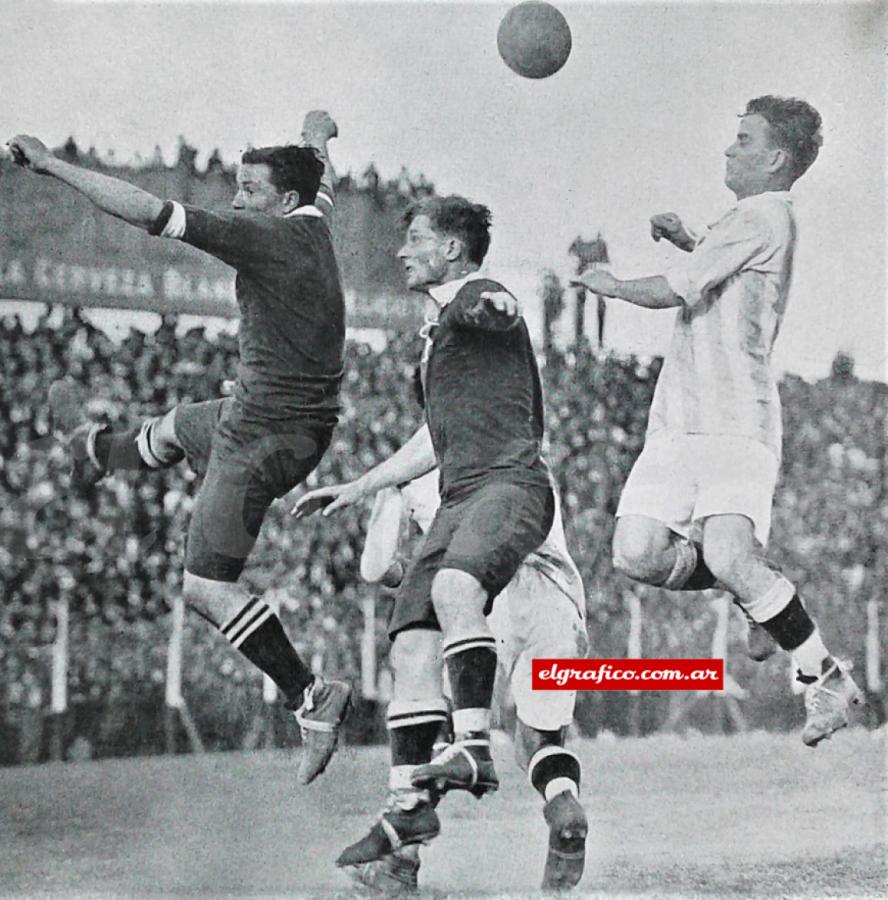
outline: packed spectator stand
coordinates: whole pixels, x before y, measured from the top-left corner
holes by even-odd
[[[183,540],[196,482],[186,468],[108,480],[88,496],[70,490],[63,453],[50,438],[44,399],[50,382],[67,373],[82,382],[89,396],[88,414],[113,423],[163,411],[179,401],[215,397],[234,370],[236,341],[223,331],[211,338],[200,327],[177,337],[175,320],[168,317],[153,335],[133,330],[120,342],[113,341],[74,310],[56,310],[29,331],[15,315],[0,319],[0,363],[4,387],[0,422],[0,564],[4,597],[0,610],[0,763],[160,752],[170,747],[164,716],[164,684],[171,601],[180,592]],[[772,552],[800,587],[830,643],[844,648],[860,673],[865,670],[867,634],[885,647],[885,615],[879,624],[879,587],[886,579],[885,441],[886,385],[856,381],[850,359],[837,358],[832,376],[812,385],[794,376],[784,377],[785,458],[774,523]],[[709,656],[714,622],[712,595],[671,594],[633,584],[613,571],[608,550],[619,491],[642,442],[647,412],[658,364],[579,350],[552,354],[544,366],[552,465],[563,495],[568,541],[587,585],[590,656],[625,657],[632,596],[640,599],[643,656]],[[359,680],[363,601],[379,591],[361,583],[357,568],[367,510],[295,523],[283,501],[273,507],[245,578],[256,591],[280,602],[284,623],[306,658],[326,672]],[[420,419],[411,384],[419,343],[415,337],[391,336],[383,353],[350,343],[343,389],[344,411],[331,449],[311,482],[351,478],[386,456],[410,435]],[[188,614],[185,625],[183,695],[204,748],[231,749],[261,745],[298,744],[297,729],[286,714],[262,701],[262,681],[205,622]],[[731,618],[728,670],[744,688],[743,727],[790,728],[801,722],[801,698],[792,696],[785,655],[757,666],[742,655],[742,621]],[[647,734],[662,727],[675,700],[663,693],[585,692],[579,699],[577,727],[582,734]],[[52,750],[49,704],[50,654],[55,635],[57,600],[65,594],[70,608],[68,706],[55,730],[62,736]],[[380,693],[367,684],[346,738],[364,742],[381,737],[384,684]],[[684,717],[683,727],[721,730],[727,726],[714,696]],[[384,673],[387,598],[378,596],[377,646]],[[870,724],[881,719],[880,697],[870,687]]]

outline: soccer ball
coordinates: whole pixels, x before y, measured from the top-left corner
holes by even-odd
[[[498,31],[497,44],[500,55],[507,66],[522,77],[537,79],[548,77],[561,69],[568,59],[572,45],[571,31],[563,14],[553,6],[539,0],[528,0],[511,8],[501,21]]]

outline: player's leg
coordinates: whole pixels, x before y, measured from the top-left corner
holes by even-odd
[[[530,784],[544,800],[543,814],[549,830],[548,850],[542,885],[543,890],[563,890],[577,886],[584,869],[588,819],[580,802],[581,768],[579,759],[564,746],[568,727],[573,720],[576,697],[575,691],[535,691],[532,687],[532,660],[536,658],[579,659],[586,655],[587,641],[583,610],[585,599],[580,589],[571,598],[538,570],[525,565],[496,602],[506,605],[505,632],[500,634],[501,615],[494,621],[494,630],[502,648],[501,657],[508,670],[517,716],[515,751],[519,766],[527,773]]]
[[[613,542],[613,561],[616,569],[636,581],[672,590],[704,590],[714,586],[715,581],[710,572],[697,565],[697,555],[693,542],[670,528],[666,523],[649,516],[623,513],[616,521]]]
[[[629,475],[620,497],[613,541],[614,566],[629,577],[648,584],[674,590],[704,590],[714,585],[714,580],[690,539],[691,516],[697,489],[696,474],[683,446],[684,435],[656,434],[647,440]]]
[[[694,512],[694,518],[703,521],[703,553],[708,566],[716,576],[739,600],[748,614],[770,634],[781,648],[790,652],[796,666],[798,679],[809,686],[806,695],[808,718],[803,734],[804,743],[812,746],[848,723],[848,705],[862,702],[862,695],[847,672],[848,666],[837,662],[825,646],[819,631],[792,583],[761,555],[768,538],[773,497],[779,465],[776,455],[763,445],[742,439],[700,437],[695,455],[701,460],[701,486]]]
[[[442,569],[436,576],[432,589],[432,595],[441,624],[443,637],[443,656],[451,686],[453,742],[429,763],[417,769],[414,775],[415,783],[444,790],[455,788],[470,789],[477,797],[497,789],[498,783],[490,750],[490,718],[497,664],[496,644],[483,613],[489,594],[476,577],[460,570]]]
[[[441,627],[443,654],[451,690],[454,742],[428,765],[418,768],[414,774],[414,783],[423,786],[436,785],[440,791],[455,788],[470,790],[478,797],[499,787],[490,750],[490,714],[497,664],[496,642],[485,617],[495,597],[509,582],[526,556],[541,544],[553,523],[554,497],[550,487],[491,483],[451,511],[459,520],[432,586],[432,602]]]
[[[617,519],[613,541],[613,558],[615,568],[637,581],[674,591],[700,591],[715,588],[731,589],[718,580],[705,561],[702,543],[691,540],[671,530],[661,522],[640,515],[624,515]],[[747,652],[753,660],[762,661],[773,655],[777,647],[771,636],[753,620],[735,594],[733,601],[743,613],[747,623]],[[777,571],[778,567],[769,560],[759,544],[757,551],[761,563]]]
[[[806,693],[807,720],[802,740],[811,747],[848,724],[848,706],[862,703],[862,694],[848,673],[850,666],[831,655],[795,587],[787,578],[763,562],[756,550],[753,521],[742,515],[712,515],[705,520],[703,548],[710,567],[717,576],[740,600],[747,613],[769,633],[780,647],[790,653],[797,669],[797,679],[808,686]]]
[[[178,407],[158,416],[146,418],[134,427],[112,430],[109,426],[88,422],[84,416],[85,403],[81,389],[68,378],[54,383],[49,390],[49,407],[54,430],[64,437],[72,463],[72,482],[87,486],[116,471],[154,470],[173,466],[185,458],[186,451],[178,437],[175,424]],[[218,416],[221,400],[203,404],[187,404],[187,416],[200,431],[208,424],[211,430]]]
[[[365,868],[361,865],[380,860],[403,848],[430,840],[438,834],[440,827],[435,809],[436,801],[427,789],[413,786],[412,776],[417,767],[430,761],[436,737],[449,712],[442,693],[440,631],[428,628],[412,628],[396,634],[390,656],[394,679],[393,695],[386,715],[391,754],[388,799],[382,812],[365,837],[345,849],[336,862],[341,866],[360,866],[352,874],[363,883],[390,880],[403,884],[415,881],[419,866],[418,853],[400,853],[396,862],[382,868]]]
[[[629,577],[650,585],[677,591],[700,591],[720,586],[706,563],[700,542],[691,540],[693,510],[699,488],[698,459],[688,449],[688,436],[656,436],[648,441],[632,470],[621,495],[613,541],[613,560],[615,568]],[[749,655],[758,660],[768,658],[774,651],[773,641],[747,616],[749,627]]]
[[[306,439],[306,452],[290,454],[290,474],[275,474],[276,469],[287,468],[286,459],[255,459],[247,447],[232,446],[217,431],[204,478],[193,507],[186,545],[186,571],[183,587],[184,598],[191,607],[218,628],[231,645],[274,681],[283,695],[286,707],[294,711],[302,732],[303,748],[298,775],[299,783],[309,783],[325,769],[336,747],[339,728],[348,710],[351,688],[346,683],[315,677],[301,659],[273,609],[237,583],[259,534],[264,517],[274,498],[302,480],[313,469],[325,446],[321,444],[309,454],[313,440]],[[279,446],[271,452],[280,458]]]
[[[543,815],[549,829],[547,857],[541,886],[543,890],[561,890],[573,888],[578,884],[584,871],[588,828],[588,819],[579,799],[581,780],[581,766],[578,757],[564,747],[567,726],[554,730],[543,730],[533,727],[519,718],[516,728],[516,752],[519,763],[527,772],[530,784],[544,800]]]

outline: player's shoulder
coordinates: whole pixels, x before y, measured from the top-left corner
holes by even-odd
[[[501,283],[493,279],[487,278],[476,278],[468,281],[461,286],[457,292],[454,299],[457,302],[470,306],[481,300],[481,294],[485,292],[500,292],[507,291],[507,288]]]
[[[779,192],[766,192],[747,197],[738,202],[737,209],[739,215],[748,221],[755,222],[775,233],[781,232],[788,226],[792,219],[792,201],[787,191]]]

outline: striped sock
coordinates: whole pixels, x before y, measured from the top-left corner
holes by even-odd
[[[96,462],[107,471],[150,470],[170,467],[184,459],[184,451],[177,449],[168,450],[165,454],[160,451],[153,433],[160,418],[152,418],[144,421],[139,427],[120,432],[103,429],[98,430],[92,440],[92,447]]]
[[[578,758],[571,752],[559,746],[547,745],[536,751],[529,762],[528,777],[531,785],[547,802],[567,789],[578,799],[581,776],[581,767]]]
[[[452,715],[454,731],[458,740],[470,740],[481,758],[489,756],[490,713],[497,662],[496,641],[490,632],[453,637],[444,644],[443,653],[452,695],[453,711]]]
[[[233,618],[219,629],[230,644],[273,680],[285,697],[288,706],[295,707],[301,705],[304,691],[314,680],[312,673],[304,664],[286,634],[278,617],[270,607],[259,598],[254,596],[246,604]]]
[[[415,795],[414,800],[424,799],[427,794],[414,788],[411,781],[412,772],[418,766],[431,761],[433,745],[442,727],[447,721],[449,713],[447,703],[442,697],[428,700],[404,701],[392,701],[388,708],[386,722],[391,750],[390,789],[400,795],[403,801],[408,795]]]

